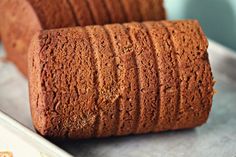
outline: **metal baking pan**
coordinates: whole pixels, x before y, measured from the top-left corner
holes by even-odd
[[[203,156],[209,156],[220,157],[224,156],[231,157],[236,157],[236,69],[236,54],[232,50],[228,49],[221,45],[210,40],[209,43],[209,55],[216,83],[215,88],[217,93],[214,97],[212,110],[208,122],[204,125],[195,129],[180,131],[175,131],[153,134],[119,137],[100,139],[83,140],[71,141],[51,142],[38,135],[32,127],[28,98],[27,80],[18,72],[14,65],[3,60],[0,61],[0,125],[8,129],[19,136],[39,150],[41,153],[45,154],[49,157],[58,156],[63,156],[100,157],[112,156],[110,157],[126,156],[130,157],[145,156],[153,157],[160,156],[170,157],[181,156],[190,156],[194,157]],[[0,54],[3,55],[3,50],[1,46]]]

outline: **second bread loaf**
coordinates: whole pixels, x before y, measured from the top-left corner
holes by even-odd
[[[193,20],[168,22],[166,21],[156,22],[132,23],[100,26],[92,26],[43,31],[34,36],[29,51],[29,74],[30,100],[33,123],[36,129],[44,136],[55,137],[83,138],[115,136],[172,130],[196,127],[206,122],[211,108],[213,92],[213,79],[207,53],[208,42],[198,22]]]
[[[27,75],[27,52],[30,41],[35,32],[40,30],[76,26],[83,26],[96,24],[121,23],[131,21],[154,20],[161,20],[165,19],[165,11],[163,7],[163,0],[0,0],[0,17],[1,19],[0,32],[4,46],[7,52],[7,57],[14,62],[23,74]]]

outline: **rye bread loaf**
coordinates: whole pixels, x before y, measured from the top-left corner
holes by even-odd
[[[30,100],[33,123],[37,131],[44,136],[75,139],[79,138],[102,137],[164,131],[196,127],[206,122],[212,105],[213,87],[213,79],[207,53],[208,42],[197,20],[170,21],[117,24],[98,26],[88,26],[84,28],[80,27],[42,31],[34,36],[28,53]]]
[[[165,19],[165,12],[162,0],[86,0],[13,0],[0,0],[0,16],[1,20],[0,33],[2,37],[3,43],[6,49],[8,58],[16,64],[21,72],[25,75],[27,75],[27,52],[30,41],[34,33],[40,30],[58,28],[76,26],[83,26],[97,24],[120,23],[131,21],[152,20],[161,20]]]

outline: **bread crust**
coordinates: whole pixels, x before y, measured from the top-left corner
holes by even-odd
[[[161,20],[165,18],[163,15],[164,10],[162,1],[158,0],[146,0],[141,2],[149,5],[152,3],[152,8],[148,8],[140,9],[144,7],[138,5],[136,1],[130,0],[66,0],[45,0],[0,0],[0,15],[1,21],[0,32],[3,44],[6,49],[8,59],[14,62],[21,72],[27,77],[27,53],[30,41],[35,33],[41,30],[78,26],[84,26],[96,24],[102,25],[110,23],[121,23],[131,21],[142,21],[141,12],[145,15],[145,19],[152,20]],[[154,8],[158,12],[153,12]]]
[[[170,21],[117,24],[98,26],[92,26],[42,31],[35,36],[29,50],[29,69],[30,97],[32,117],[35,128],[44,136],[75,139],[83,138],[115,136],[191,128],[201,125],[206,122],[211,109],[214,84],[207,53],[208,42],[197,20]]]

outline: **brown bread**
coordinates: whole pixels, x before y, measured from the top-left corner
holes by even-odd
[[[24,75],[27,75],[27,52],[30,41],[33,35],[38,31],[42,29],[53,28],[57,28],[71,26],[75,26],[76,24],[70,11],[69,5],[67,4],[67,0],[58,0],[57,3],[52,2],[52,0],[40,0],[42,1],[34,0],[1,0],[0,5],[0,16],[2,16],[2,24],[1,28],[2,40],[5,48],[7,52],[7,57],[16,64],[20,71],[22,71]]]
[[[134,50],[131,42],[129,36],[123,26],[119,24],[114,25],[109,25],[105,26],[105,28],[110,37],[110,41],[115,55],[115,60],[116,64],[118,93],[116,94],[118,98],[117,114],[118,114],[117,118],[117,122],[116,131],[113,135],[123,135],[132,133],[137,124],[138,108],[138,91],[139,87],[138,83],[137,76],[136,62],[134,56]]]
[[[8,58],[15,63],[21,72],[25,75],[27,75],[27,52],[31,38],[36,32],[40,30],[58,28],[76,26],[83,26],[96,24],[121,23],[131,21],[141,21],[143,16],[148,20],[161,20],[165,19],[165,11],[163,7],[163,2],[159,0],[148,0],[142,1],[143,4],[139,6],[137,0],[68,0],[0,0],[0,15],[1,21],[0,32],[5,49],[6,49]]]
[[[207,40],[198,22],[194,20],[170,21],[117,24],[98,26],[88,26],[84,28],[80,27],[43,31],[34,35],[29,51],[29,74],[30,100],[33,123],[38,132],[44,136],[75,139],[79,138],[102,137],[136,134],[197,127],[206,122],[212,105],[213,87],[213,79],[208,59],[207,50],[208,45]]]
[[[141,14],[141,17],[143,21],[154,20],[158,20],[160,16],[161,17],[165,17],[165,11],[162,10],[164,10],[163,5],[157,5],[159,4],[163,4],[163,0],[151,0],[148,2],[147,2],[144,0],[137,0],[137,4]],[[159,16],[156,16],[157,15]]]

